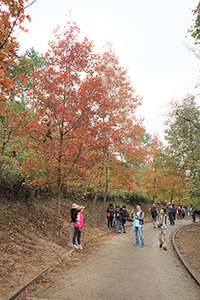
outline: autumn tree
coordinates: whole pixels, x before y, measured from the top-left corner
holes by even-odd
[[[170,109],[166,123],[167,128],[165,131],[165,137],[168,142],[170,150],[172,154],[180,172],[185,175],[185,179],[187,184],[187,189],[191,196],[199,198],[200,194],[199,188],[200,168],[200,156],[199,152],[200,146],[200,110],[198,105],[196,104],[194,96],[188,95],[189,96],[181,101],[172,101],[170,105]]]
[[[28,4],[29,0],[1,0],[0,3],[0,63],[0,103],[5,102],[7,96],[9,98],[10,94],[12,94],[13,84],[14,78],[9,78],[7,67],[11,65],[14,59],[17,55],[17,52],[19,47],[19,43],[14,35],[14,31],[18,28],[23,31],[27,31],[23,26],[23,24],[26,19],[31,20],[29,15],[26,15],[25,10],[28,7],[33,4],[37,0],[34,0]]]
[[[197,41],[195,42],[197,45],[199,38],[200,40],[200,0],[196,8],[192,10],[192,13],[194,17],[194,23],[188,31],[188,32],[192,34],[190,35]]]
[[[162,143],[157,135],[153,135],[155,136],[152,136],[150,141],[146,144],[147,150],[146,160],[145,163],[140,166],[140,170],[138,172],[138,178],[139,176],[138,183],[137,192],[148,198],[151,202],[155,202],[159,196],[160,194],[160,184],[162,171],[161,162],[160,158],[164,148]]]
[[[101,56],[101,60],[97,70],[102,79],[105,89],[105,96],[108,107],[104,112],[102,125],[98,129],[98,135],[101,139],[102,143],[103,158],[101,167],[98,169],[100,174],[101,174],[99,182],[105,185],[104,203],[102,213],[103,217],[105,207],[106,197],[108,190],[108,174],[110,181],[112,173],[113,182],[117,182],[117,188],[121,185],[131,186],[131,182],[133,183],[132,173],[127,166],[127,163],[132,164],[137,163],[142,160],[143,154],[143,147],[141,147],[141,136],[144,132],[144,128],[142,126],[142,120],[137,119],[135,115],[135,110],[141,103],[141,98],[136,94],[126,70],[120,66],[119,61],[114,52],[110,44],[108,44]],[[94,198],[91,218],[91,226],[93,226],[94,207],[100,187],[99,185]],[[134,184],[132,184],[133,189]]]
[[[103,120],[110,105],[109,100],[105,97],[106,91],[101,79],[98,75],[97,69],[99,60],[99,56],[93,54],[93,44],[85,37],[81,42],[78,38],[80,31],[76,25],[71,26],[67,25],[62,32],[58,27],[54,33],[55,37],[54,41],[49,42],[49,49],[43,58],[46,62],[46,69],[41,69],[35,72],[36,77],[36,81],[35,85],[31,91],[31,97],[33,97],[31,104],[35,112],[27,129],[28,134],[31,142],[28,146],[38,152],[38,158],[45,155],[48,162],[48,168],[53,182],[57,182],[57,205],[53,230],[52,239],[55,241],[57,223],[60,209],[61,193],[61,183],[73,177],[82,176],[86,168],[93,164],[102,154],[93,150],[102,148],[102,139],[101,132],[107,128],[111,123],[107,122],[107,126]]]

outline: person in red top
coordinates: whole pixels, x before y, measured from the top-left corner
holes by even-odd
[[[84,206],[80,206],[77,208],[78,212],[76,217],[76,221],[74,225],[75,229],[75,232],[73,238],[73,247],[75,247],[77,249],[83,249],[83,248],[80,242],[81,232],[83,228],[83,212],[85,207]],[[75,243],[77,237],[78,245],[75,244]]]
[[[173,208],[173,214],[174,222],[176,220],[177,208],[174,204],[172,204]]]

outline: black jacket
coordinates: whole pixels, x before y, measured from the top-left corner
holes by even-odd
[[[126,209],[122,210],[124,209],[120,209],[119,212],[119,219],[122,223],[126,223],[126,221],[129,216],[129,215]]]
[[[74,222],[75,224],[77,214],[77,212],[78,214],[77,209],[71,209],[71,222]]]

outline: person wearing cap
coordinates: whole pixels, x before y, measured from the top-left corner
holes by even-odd
[[[74,235],[75,231],[75,226],[74,226],[76,219],[76,218],[78,211],[77,212],[78,205],[75,203],[72,204],[71,213],[71,224],[70,222],[71,231],[70,233],[68,246],[72,246],[71,247],[73,246],[72,239]]]
[[[78,215],[77,213],[75,224],[74,223],[75,228],[75,232],[73,238],[73,247],[75,247],[77,249],[83,249],[83,248],[80,242],[81,232],[83,228],[83,212],[85,207],[83,206],[78,206],[77,211],[78,209]],[[75,243],[77,237],[77,240],[78,244],[76,245]]]

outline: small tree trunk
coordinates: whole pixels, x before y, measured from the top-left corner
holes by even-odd
[[[103,207],[101,215],[101,223],[103,224],[104,217],[106,204],[107,199],[108,185],[108,169],[106,166],[106,181],[105,192],[104,196]]]
[[[100,188],[101,186],[101,181],[103,172],[103,168],[102,166],[101,171],[99,182],[99,185],[97,191],[93,200],[92,210],[91,215],[90,225],[93,229],[94,225],[93,224],[94,214],[96,202],[98,197]]]
[[[92,210],[91,215],[90,225],[93,229],[94,226],[93,223],[94,215],[95,207],[99,193],[99,188],[95,194],[95,196],[93,200]]]
[[[58,193],[57,197],[56,210],[54,221],[52,233],[52,241],[55,242],[56,238],[56,233],[58,221],[59,216],[60,212],[60,208],[61,196],[61,179],[59,175],[57,182],[57,187]]]

